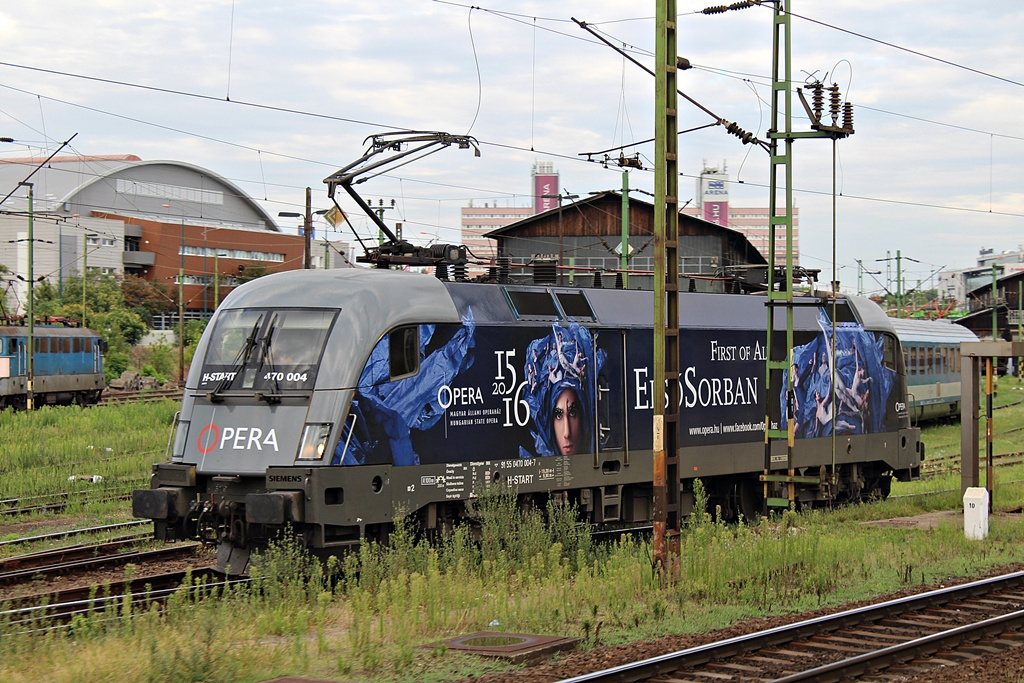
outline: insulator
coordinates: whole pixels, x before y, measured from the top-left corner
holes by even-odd
[[[603,288],[602,279],[602,275],[601,271],[595,271],[593,277],[593,281],[592,286],[595,288]]]
[[[494,266],[490,266],[488,269],[487,279],[491,281],[496,281],[498,276],[497,272],[497,268]]]
[[[538,284],[554,284],[557,280],[557,266],[555,261],[551,260],[540,260],[533,263],[533,274],[534,282]]]
[[[833,125],[837,124],[839,120],[841,108],[841,104],[839,88],[837,84],[833,84],[829,89],[830,103],[830,113]]]
[[[823,86],[820,81],[816,81],[812,86],[812,108],[814,115],[819,122],[823,112]]]
[[[615,289],[620,289],[620,290],[624,288],[624,281],[623,274],[621,271],[616,273],[615,282]]]
[[[510,276],[510,259],[507,257],[498,257],[498,281],[502,283],[508,283]]]
[[[760,4],[754,0],[740,0],[742,1],[735,2],[727,6],[716,6],[705,8],[702,12],[709,15],[712,14],[723,13],[727,11],[745,9],[753,6],[756,4]]]
[[[739,127],[737,123],[733,122],[729,122],[725,126],[727,132],[734,135],[740,139],[744,144],[748,144],[755,139],[753,135]]]
[[[464,281],[466,278],[466,265],[463,263],[456,263],[452,268],[453,276],[456,281]]]
[[[845,102],[843,108],[843,128],[852,131],[853,129],[853,105],[849,102]]]
[[[696,292],[696,280],[690,277],[689,281],[688,292]]]
[[[741,294],[741,289],[740,278],[736,277],[733,281],[732,294]]]
[[[440,280],[448,280],[448,267],[446,263],[437,263],[435,266],[435,277]]]

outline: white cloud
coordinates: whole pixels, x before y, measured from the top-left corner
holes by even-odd
[[[449,149],[360,186],[369,198],[399,198],[403,219],[456,240],[459,207],[471,200],[525,203],[532,163],[552,160],[566,188],[577,194],[619,186],[619,171],[580,161],[579,155],[654,136],[654,79],[568,21],[572,15],[593,25],[649,67],[654,49],[653,8],[612,2],[504,2],[482,10],[420,0],[295,2],[209,0],[189,3],[55,0],[0,14],[0,36],[8,63],[201,94],[214,102],[0,65],[0,134],[14,136],[42,153],[76,132],[75,150],[85,153],[135,153],[148,159],[174,158],[211,168],[268,202],[268,211],[292,210],[308,184],[321,194],[323,177],[362,155],[364,138],[389,126],[465,132],[470,127],[483,144],[480,158]],[[792,22],[794,80],[829,76],[855,104],[855,136],[839,142],[839,264],[872,261],[898,249],[925,264],[970,265],[979,247],[1014,248],[1020,239],[1024,162],[1014,123],[1024,103],[1024,88],[820,25],[816,20],[1020,83],[1024,78],[1019,52],[1024,13],[1016,4],[910,0],[803,0]],[[679,52],[701,68],[679,73],[679,87],[714,112],[763,137],[769,125],[772,13],[766,6],[711,16],[693,13],[709,3],[680,6]],[[801,248],[808,261],[832,257],[831,142],[803,139],[795,144],[796,201],[801,213]],[[680,137],[681,168],[689,175],[724,161],[733,175],[732,203],[747,206],[767,204],[768,157],[716,128]],[[711,118],[680,100],[680,128],[703,125]],[[651,190],[653,174],[637,172],[631,186]],[[37,94],[78,103],[122,118],[38,98]],[[239,102],[317,113],[314,117],[248,106]],[[807,122],[798,108],[794,126],[805,131]],[[692,194],[692,180],[683,178],[680,191]],[[13,146],[0,154],[24,154],[25,147]],[[654,145],[636,148],[649,160]]]

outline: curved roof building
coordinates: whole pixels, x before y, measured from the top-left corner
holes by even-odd
[[[214,290],[232,285],[237,274],[256,263],[268,271],[302,268],[304,245],[302,235],[282,233],[268,212],[233,182],[209,170],[185,162],[165,160],[145,161],[134,155],[103,156],[58,156],[43,164],[45,159],[0,159],[0,197],[7,196],[0,206],[0,263],[8,268],[5,299],[8,315],[23,310],[29,273],[61,287],[64,277],[80,276],[84,268],[110,273],[128,273],[183,290],[186,310],[201,315],[215,307]],[[29,265],[28,222],[30,190],[32,195],[33,259]]]

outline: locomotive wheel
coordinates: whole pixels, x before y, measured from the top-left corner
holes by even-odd
[[[862,495],[863,500],[879,499],[882,500],[887,500],[891,490],[892,477],[890,473],[886,473],[873,480],[870,487],[865,489]]]
[[[737,506],[745,521],[753,521],[759,517],[762,509],[763,499],[761,486],[757,481],[747,478],[743,478],[737,486]]]

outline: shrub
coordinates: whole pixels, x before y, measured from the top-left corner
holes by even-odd
[[[152,377],[158,380],[161,385],[168,381],[168,375],[161,373],[151,364],[145,364],[142,369],[141,373],[143,376]]]
[[[173,375],[176,368],[176,360],[174,350],[167,344],[162,342],[157,344],[150,346],[148,350],[148,362],[144,363],[144,367],[143,374],[150,376],[160,376],[169,377]],[[154,371],[151,373],[146,371],[150,366]]]
[[[129,363],[129,354],[115,351],[110,351],[105,355],[104,366],[104,373],[107,382],[119,378],[124,371],[128,369]]]

